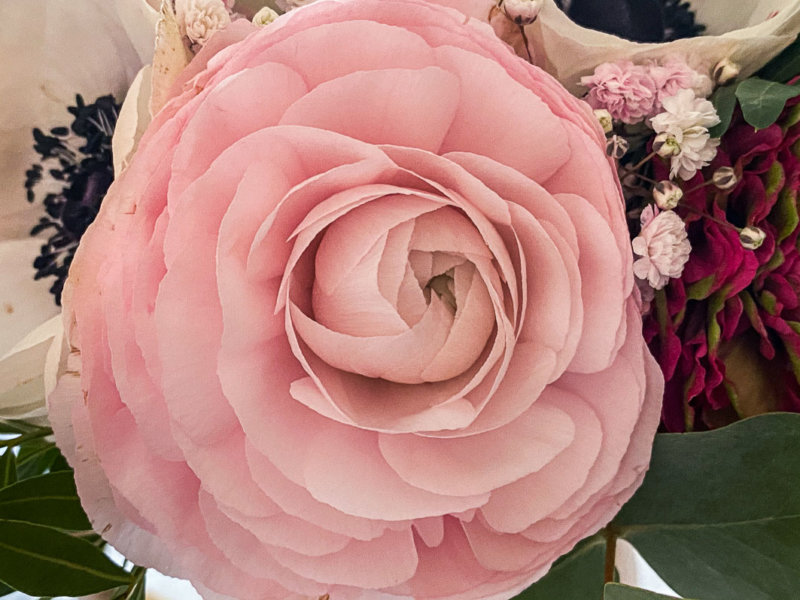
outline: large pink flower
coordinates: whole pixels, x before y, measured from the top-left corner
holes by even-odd
[[[553,560],[608,521],[642,480],[659,414],[663,380],[642,339],[622,199],[593,114],[546,74],[517,58],[482,24],[417,0],[323,2],[296,11],[219,53],[156,118],[127,171],[115,184],[74,260],[64,299],[72,351],[68,369],[50,403],[57,439],[75,469],[79,491],[95,528],[131,559],[192,580],[210,598],[267,599],[331,594],[332,598],[508,598],[544,573]]]

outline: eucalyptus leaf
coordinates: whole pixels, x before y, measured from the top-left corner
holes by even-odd
[[[0,491],[0,519],[8,519],[50,526],[69,530],[84,531],[92,528],[80,504],[75,485],[72,472],[63,471],[22,480],[1,490]]]
[[[14,452],[8,447],[0,457],[0,488],[3,488],[17,481],[17,473],[16,458]]]
[[[720,123],[708,130],[712,138],[720,138],[729,128],[737,101],[736,92],[739,84],[732,84],[734,85],[724,86],[717,89],[711,98],[713,104],[720,119]]]
[[[129,583],[130,575],[106,556],[100,549],[85,541],[54,528],[10,520],[0,520],[0,579],[15,589],[34,596],[81,596],[95,593]]]
[[[629,586],[616,583],[609,583],[605,585],[603,600],[674,600],[673,596],[667,596],[639,588]]]
[[[670,587],[683,596],[714,600],[785,600],[795,597],[800,587],[800,427],[800,414],[774,413],[751,418],[712,432],[677,434],[660,434],[656,437],[650,469],[640,489],[612,523],[612,529],[621,537],[629,541]]]
[[[572,552],[559,559],[545,576],[516,597],[516,600],[588,600],[600,599],[604,581],[605,539],[600,535],[596,535],[580,543]]]
[[[737,86],[735,94],[740,103],[745,121],[758,129],[763,129],[774,123],[780,115],[785,105],[786,101],[800,94],[800,86],[791,86],[754,77],[743,81]]]

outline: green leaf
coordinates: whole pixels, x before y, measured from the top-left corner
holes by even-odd
[[[718,88],[711,97],[711,101],[715,108],[720,119],[720,123],[709,130],[710,135],[715,138],[721,137],[729,128],[737,101],[736,96],[736,90],[739,84],[732,84],[734,85],[725,86]]]
[[[642,486],[613,522],[613,526],[620,536],[630,542],[670,587],[683,596],[714,600],[785,600],[795,597],[800,587],[800,423],[800,414],[774,413],[751,418],[712,432],[680,434],[659,434],[656,438],[651,466]]]
[[[43,439],[36,439],[23,444],[20,449],[17,459],[18,474],[20,479],[24,479],[46,473],[52,466],[56,459],[60,456],[60,452],[54,444]]]
[[[30,424],[23,421],[19,421],[4,419],[0,419],[0,434],[22,434],[37,430],[39,427]]]
[[[800,87],[782,84],[754,77],[742,81],[737,87],[735,92],[741,106],[744,120],[759,130],[767,127],[775,122],[784,108],[786,101],[800,94]]]
[[[16,458],[13,451],[8,447],[0,457],[0,488],[3,488],[17,481],[17,475]]]
[[[764,79],[785,83],[800,74],[800,38],[798,38],[765,66],[759,71],[758,76]]]
[[[574,600],[599,599],[604,582],[605,540],[601,535],[596,535],[579,544],[573,551],[557,561],[547,575],[517,596],[515,600]]]
[[[130,575],[108,558],[100,549],[85,541],[53,528],[10,520],[0,520],[0,578],[12,587],[27,594],[35,596],[82,596],[130,583]]]
[[[0,597],[2,597],[12,593],[16,591],[15,590],[9,586],[4,583],[0,581]]]
[[[75,485],[72,472],[63,471],[22,480],[1,490],[0,491],[0,518],[39,524],[70,530],[81,531],[90,530],[91,526],[80,504]]]
[[[607,583],[604,589],[604,593],[603,600],[676,600],[671,596],[667,596],[642,589],[616,583]]]

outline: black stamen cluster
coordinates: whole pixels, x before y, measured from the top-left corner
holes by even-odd
[[[74,117],[70,127],[56,127],[45,133],[36,127],[33,131],[34,149],[42,158],[27,171],[25,185],[29,203],[37,200],[36,190],[47,181],[47,189],[42,201],[46,213],[30,233],[34,236],[46,231],[50,234],[34,261],[35,278],[56,277],[50,290],[59,306],[65,279],[80,238],[97,215],[101,202],[114,178],[111,147],[111,140],[120,108],[112,96],[102,96],[89,105],[77,94],[75,105],[67,108]]]
[[[695,37],[703,33],[705,26],[696,23],[695,15],[687,1],[679,0],[555,0],[560,8],[575,22],[582,26],[622,37],[636,42],[666,42],[684,38]]]

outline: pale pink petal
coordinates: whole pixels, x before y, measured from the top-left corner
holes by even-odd
[[[389,69],[351,73],[318,86],[289,107],[280,122],[283,125],[303,125],[333,131],[375,144],[395,144],[437,151],[453,121],[459,93],[459,81],[445,70],[434,67],[421,69]],[[380,110],[365,112],[360,109],[362,103],[382,106]]]

